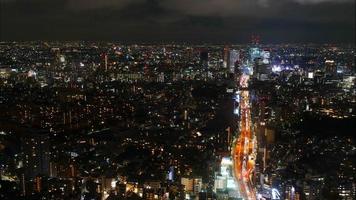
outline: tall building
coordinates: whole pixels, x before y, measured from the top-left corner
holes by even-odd
[[[202,68],[203,73],[204,71],[204,76],[207,77],[208,75],[208,66],[209,58],[209,54],[207,50],[201,50],[200,53],[200,64]]]
[[[333,76],[337,74],[337,67],[334,60],[326,60],[325,63],[325,73],[328,75]]]
[[[49,175],[49,162],[50,160],[49,156],[50,152],[49,137],[47,133],[31,133],[30,135],[24,138],[22,149],[23,151],[23,163],[25,171],[25,178],[29,178],[30,179],[34,178],[38,175]]]
[[[229,47],[225,46],[223,52],[223,68],[227,68],[228,67],[229,59],[229,55],[230,51]]]
[[[23,172],[21,175],[21,188],[23,195],[26,195],[37,191],[37,192],[41,190],[41,176],[49,176],[50,168],[50,152],[49,137],[48,133],[44,132],[38,132],[34,133],[32,132],[23,138],[22,144],[22,154]]]
[[[270,64],[270,51],[267,49],[263,49],[265,50],[262,50],[261,55],[263,65],[264,64]]]
[[[239,58],[239,54],[238,51],[233,49],[234,50],[230,50],[229,57],[229,63],[228,61],[229,69],[230,73],[235,73],[235,68],[238,63]]]
[[[251,62],[256,62],[256,59],[260,59],[261,57],[261,50],[257,47],[253,47],[249,49],[250,59]]]
[[[208,63],[209,55],[208,51],[206,50],[201,50],[200,53],[200,62],[203,66],[204,65]]]

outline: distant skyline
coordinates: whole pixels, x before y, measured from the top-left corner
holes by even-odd
[[[1,4],[0,11],[0,41],[53,40],[91,40],[129,42],[192,42],[196,43],[207,42],[219,42],[248,43],[252,34],[260,35],[262,43],[282,43],[286,42],[295,43],[313,42],[318,43],[355,43],[355,0],[0,0]]]

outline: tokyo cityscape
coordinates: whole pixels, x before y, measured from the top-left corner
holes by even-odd
[[[7,200],[321,200],[356,200],[356,99],[355,0],[89,0],[0,0],[0,199]]]

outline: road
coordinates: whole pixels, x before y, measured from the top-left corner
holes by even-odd
[[[234,167],[234,174],[240,193],[241,197],[245,200],[256,200],[256,191],[252,179],[253,174],[255,165],[257,144],[256,138],[251,128],[252,125],[250,109],[250,98],[248,89],[248,83],[249,77],[246,75],[242,75],[240,79],[240,124],[237,139],[236,139],[232,149],[232,155]]]

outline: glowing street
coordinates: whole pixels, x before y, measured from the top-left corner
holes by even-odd
[[[251,200],[256,199],[256,192],[252,180],[255,164],[257,143],[256,138],[251,127],[251,118],[249,96],[249,91],[247,90],[249,77],[246,75],[242,75],[240,79],[240,86],[241,90],[240,93],[241,98],[240,103],[240,123],[239,130],[237,134],[239,134],[233,146],[232,151],[232,155],[234,166],[234,173],[237,184],[238,189],[242,198],[247,200]]]

